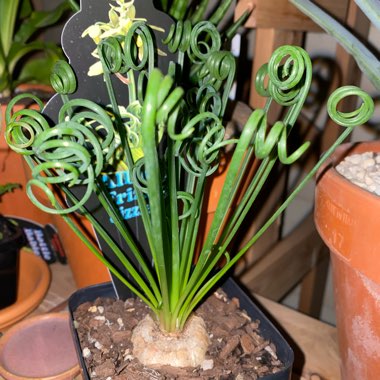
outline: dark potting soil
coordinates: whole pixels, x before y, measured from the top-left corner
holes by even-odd
[[[252,321],[245,311],[239,308],[239,302],[237,298],[228,299],[226,295],[221,289],[212,295],[196,310],[196,314],[204,319],[208,330],[211,342],[203,368],[176,368],[168,366],[157,368],[149,368],[140,364],[138,360],[133,357],[130,339],[134,327],[150,310],[138,299],[130,299],[124,301],[107,298],[99,298],[93,303],[87,302],[79,306],[74,313],[75,323],[81,344],[82,352],[86,362],[91,379],[102,380],[180,380],[184,379],[223,380],[253,380],[269,374],[279,372],[283,366],[276,354],[276,347],[260,335],[258,321]]]

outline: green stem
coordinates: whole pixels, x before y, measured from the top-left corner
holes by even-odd
[[[240,249],[238,253],[208,282],[204,285],[197,295],[193,299],[193,301],[189,309],[193,309],[209,290],[213,288],[222,277],[236,264],[247,251],[263,234],[273,223],[289,205],[300,191],[304,188],[305,184],[313,177],[334,151],[350,134],[354,128],[350,127],[345,130],[331,147],[324,153],[319,161],[300,183],[297,187],[272,216],[249,241],[244,247]],[[212,263],[215,265],[222,255],[217,255]]]
[[[168,280],[168,269],[166,263],[165,244],[163,240],[166,229],[165,225],[166,221],[163,194],[161,190],[162,179],[158,155],[156,145],[156,123],[157,101],[157,92],[163,77],[159,70],[156,69],[151,72],[143,107],[142,116],[142,123],[141,127],[144,144],[143,149],[145,161],[145,166],[147,178],[147,186],[150,208],[151,232],[153,247],[153,257],[157,269],[163,302],[163,307],[164,326],[167,330],[170,325],[170,290]]]
[[[248,19],[252,12],[252,10],[246,10],[239,18],[239,19],[234,22],[231,26],[226,29],[224,33],[223,32],[226,41],[230,41],[237,33],[240,27],[242,27]]]
[[[8,1],[10,0],[0,1],[0,12],[2,20],[5,20],[0,25],[0,41],[5,58],[7,57],[10,49],[11,48],[14,35],[14,28],[16,25],[16,18],[19,6],[20,0],[16,0]]]
[[[276,161],[276,159],[272,157],[264,160],[260,165],[257,172],[245,192],[241,201],[229,219],[220,237],[218,240],[218,244],[222,244],[227,247],[231,241],[246,216],[253,205],[264,185]]]
[[[177,196],[177,164],[173,149],[173,141],[168,141],[168,171],[169,193],[170,200],[169,205],[170,222],[171,222],[170,228],[171,234],[172,273],[171,284],[171,297],[170,299],[171,305],[175,305],[178,301],[180,292],[180,288],[178,279],[180,278],[180,251],[179,226]]]
[[[189,4],[189,0],[174,0],[170,8],[169,13],[175,20],[183,20],[185,16]]]
[[[155,310],[159,305],[159,303],[150,289],[149,289],[144,280],[133,266],[129,259],[126,257],[119,247],[113,240],[107,231],[103,227],[88,211],[81,207],[82,212],[89,221],[92,224],[96,231],[101,236],[120,262],[123,265],[143,291],[149,299],[151,304],[154,305]],[[66,189],[62,187],[69,199],[74,202],[78,200],[71,192]],[[141,292],[138,293],[141,294]]]
[[[129,81],[128,85],[129,103],[130,104],[137,100],[136,90],[136,86],[135,81],[134,74],[133,70],[129,70],[127,74],[128,79]]]
[[[201,0],[201,1],[196,8],[192,16],[191,17],[191,21],[193,25],[203,20],[205,16],[205,13],[209,3],[209,0]]]
[[[226,14],[231,5],[233,0],[222,0],[219,4],[216,10],[209,19],[209,21],[213,24],[217,26],[219,24]]]
[[[198,211],[202,209],[202,204],[207,168],[201,174],[197,181],[195,193],[193,202],[192,207],[192,217],[190,220],[186,231],[185,240],[182,252],[181,269],[181,275],[182,289],[185,288],[189,278],[191,267],[193,263],[196,240],[198,234],[199,224],[201,213]]]
[[[132,236],[129,232],[126,226],[124,221],[121,217],[119,213],[115,208],[113,201],[109,198],[109,194],[103,183],[99,180],[97,183],[97,188],[99,189],[98,196],[99,200],[109,216],[111,218],[117,229],[131,250],[133,255],[136,259],[147,279],[154,293],[158,303],[161,303],[161,295],[155,280],[153,277],[150,269],[147,265],[146,261],[144,257],[140,252]]]
[[[68,0],[69,3],[73,11],[78,12],[79,12],[80,8],[76,1],[74,0]]]

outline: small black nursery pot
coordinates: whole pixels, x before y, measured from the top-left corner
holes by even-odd
[[[24,245],[25,241],[23,230],[9,219],[3,216],[0,216],[0,290],[1,288],[0,297],[0,309],[7,307],[14,303],[17,297],[18,277],[19,262],[20,248]]]
[[[273,343],[276,347],[278,358],[283,363],[283,367],[281,371],[261,377],[260,380],[290,380],[291,376],[294,357],[293,352],[291,348],[279,332],[245,292],[238,286],[236,282],[229,278],[222,286],[222,288],[229,298],[235,297],[239,299],[241,308],[246,310],[251,319],[260,321],[260,331],[263,337]],[[84,379],[89,380],[90,376],[86,367],[85,361],[82,355],[82,350],[76,330],[74,322],[74,311],[83,303],[95,301],[98,297],[103,298],[116,298],[114,287],[111,283],[104,283],[80,289],[71,296],[69,300],[69,311],[71,315],[71,324],[72,332],[77,351],[78,358],[83,371],[82,374]]]

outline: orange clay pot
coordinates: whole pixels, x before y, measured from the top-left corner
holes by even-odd
[[[71,336],[68,313],[52,313],[37,316],[27,319],[15,325],[7,331],[0,341],[0,374],[7,380],[71,380],[81,372],[78,363],[74,344]]]
[[[328,165],[321,169],[317,177],[315,216],[316,225],[320,235],[329,248],[331,253],[339,344],[341,359],[341,374],[343,380],[373,380],[379,378],[380,374],[380,240],[379,226],[380,217],[380,197],[373,194],[353,184],[338,173],[334,167],[345,155],[368,152],[380,152],[380,141],[372,142],[356,144],[346,144],[340,147],[332,157]]]
[[[223,188],[232,155],[228,154],[222,158],[218,170],[214,173],[207,184],[205,191],[207,200],[202,211],[201,223],[197,242],[199,251],[211,226],[218,204]],[[254,160],[245,178],[244,182],[240,187],[237,198],[235,202],[235,205],[239,203],[248,185],[257,171],[259,162]]]
[[[109,282],[111,278],[106,266],[102,263],[96,257],[76,235],[67,224],[62,217],[56,215],[53,219],[66,253],[69,265],[72,272],[75,283],[78,288],[86,287],[92,285],[105,282]],[[92,225],[84,218],[80,218],[80,222],[83,226],[84,231],[90,238],[94,239],[94,235]]]
[[[7,307],[0,310],[0,331],[2,331],[20,320],[37,308],[48,290],[50,283],[50,271],[47,264],[42,258],[38,257],[32,252],[22,248],[20,255],[19,280],[18,284],[17,298],[15,303]]]

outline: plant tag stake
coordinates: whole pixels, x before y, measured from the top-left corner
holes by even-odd
[[[104,107],[111,104],[110,98],[103,75],[88,76],[89,70],[98,60],[93,54],[96,48],[94,34],[100,31],[99,26],[106,24],[110,27],[115,27],[114,20],[115,14],[111,7],[117,6],[114,0],[110,5],[108,1],[90,0],[81,0],[81,7],[79,12],[72,16],[65,26],[62,35],[62,46],[76,75],[77,83],[77,89],[73,94],[68,96],[70,99],[81,98],[89,99]],[[112,197],[116,203],[123,218],[144,252],[149,253],[148,245],[128,168],[114,170],[103,174],[102,179]],[[177,62],[176,54],[170,53],[165,45],[161,42],[167,34],[173,22],[169,16],[155,8],[151,0],[137,0],[134,5],[136,9],[136,18],[145,19],[155,34],[155,66],[160,68],[164,74],[168,72],[170,62]],[[132,262],[137,263],[131,256],[129,249],[120,236],[116,227],[95,198],[88,201],[86,207],[91,213],[112,236]],[[117,103],[121,110],[126,109],[130,104],[126,77],[111,75],[112,85]],[[44,110],[44,114],[57,123],[59,111],[63,104],[61,96],[57,94],[49,101]],[[103,255],[109,259],[122,272],[131,280],[131,278],[101,237],[97,236]],[[112,276],[115,289],[118,296],[123,299],[130,295],[127,289],[116,277]],[[79,197],[83,191],[79,188],[73,192]],[[122,33],[118,29],[118,34]],[[137,72],[135,78],[137,82]]]

